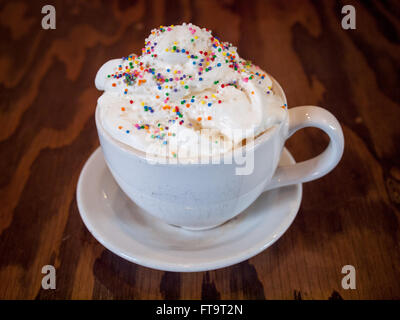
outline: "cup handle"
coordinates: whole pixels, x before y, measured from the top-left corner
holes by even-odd
[[[336,118],[328,111],[320,107],[312,106],[302,106],[293,108],[288,110],[289,122],[289,127],[288,138],[298,130],[307,127],[315,127],[320,129],[327,133],[330,139],[328,147],[320,154],[314,158],[291,165],[279,166],[271,180],[267,185],[264,190],[265,191],[284,186],[311,181],[319,178],[330,172],[338,163],[342,156],[344,148],[344,139],[342,129]]]

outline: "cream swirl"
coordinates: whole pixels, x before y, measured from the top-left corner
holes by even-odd
[[[102,125],[114,138],[134,148],[147,152],[176,157],[176,156],[220,154],[234,148],[250,135],[256,136],[283,120],[286,115],[286,109],[281,98],[271,90],[272,82],[269,76],[257,66],[239,57],[236,47],[213,36],[209,30],[200,28],[192,24],[183,24],[177,26],[161,27],[153,30],[146,40],[141,57],[133,54],[121,59],[110,60],[101,67],[96,76],[96,87],[104,92],[98,100]],[[212,144],[212,148],[199,148],[199,145]]]

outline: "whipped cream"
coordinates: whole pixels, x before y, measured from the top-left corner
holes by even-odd
[[[160,27],[151,31],[140,56],[133,54],[121,59],[110,60],[101,67],[97,74],[95,81],[96,87],[104,92],[98,100],[102,127],[115,139],[132,147],[151,154],[173,157],[204,156],[224,153],[242,144],[244,139],[253,138],[282,121],[286,115],[286,107],[281,97],[273,93],[271,78],[257,66],[239,57],[236,47],[213,36],[210,30],[200,28],[192,24],[184,24],[176,26]],[[199,145],[212,147],[199,148]]]

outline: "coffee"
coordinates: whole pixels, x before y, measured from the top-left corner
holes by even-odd
[[[192,155],[206,156],[225,153],[230,150],[242,146],[243,142],[262,133],[285,119],[287,112],[282,97],[274,92],[272,79],[262,70],[251,62],[240,58],[235,47],[214,37],[210,31],[191,24],[183,24],[177,26],[161,27],[153,30],[146,40],[140,56],[132,54],[126,57],[109,61],[100,68],[96,77],[96,87],[104,92],[98,101],[101,123],[105,130],[115,139],[129,146],[147,153],[172,157],[184,157]]]

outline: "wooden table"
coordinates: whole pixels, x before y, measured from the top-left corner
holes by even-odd
[[[2,1],[0,5],[0,100],[0,298],[55,299],[176,299],[400,299],[400,112],[399,69],[400,6],[398,1],[289,1],[132,1],[107,2],[93,1],[55,1],[57,23],[56,30],[42,30],[41,25],[43,2],[27,1]],[[145,38],[153,27],[180,23],[185,21],[211,28],[216,35],[237,45],[241,56],[250,59],[276,77],[285,89],[290,107],[307,104],[323,106],[336,115],[343,127],[346,144],[343,160],[334,171],[320,180],[305,185],[301,208],[292,226],[272,247],[243,263],[215,271],[195,273],[173,273],[153,270],[125,261],[107,250],[94,239],[84,225],[78,212],[75,193],[79,174],[87,158],[99,145],[93,116],[99,92],[93,87],[96,70],[108,59],[140,52]],[[327,144],[328,139],[315,128],[298,132],[286,145],[298,161],[318,154]],[[344,30],[341,26],[341,6],[351,3],[356,7],[357,30]],[[57,273],[57,290],[42,290],[42,265],[55,265]],[[341,285],[343,265],[353,265],[356,270],[356,290],[344,290]]]

